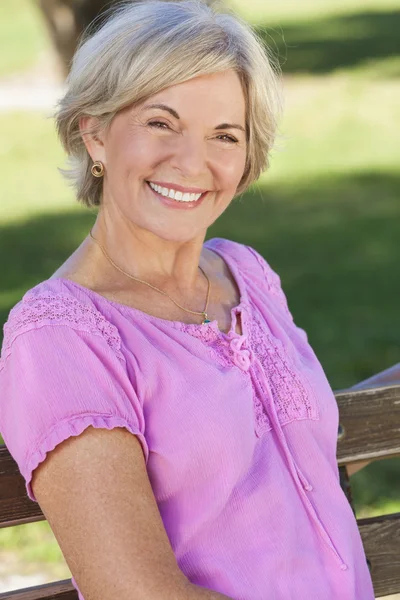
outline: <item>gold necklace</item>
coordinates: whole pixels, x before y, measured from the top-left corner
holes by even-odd
[[[116,265],[100,242],[94,238],[92,234],[92,230],[90,230],[90,237],[98,244],[102,251],[105,256],[108,260],[115,268],[128,277],[144,284],[166,296],[178,307],[183,310],[189,313],[203,316],[202,325],[210,322],[207,315],[207,311],[209,300],[210,295],[211,283],[207,275],[204,271],[199,264],[199,268],[207,279],[208,285],[206,303],[204,311],[199,312],[190,310],[185,308],[178,303],[168,294],[155,286],[143,280],[131,275]]]

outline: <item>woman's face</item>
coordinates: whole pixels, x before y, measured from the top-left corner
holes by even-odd
[[[116,212],[128,225],[148,231],[165,240],[181,242],[204,236],[207,229],[230,204],[244,171],[246,156],[245,101],[239,78],[233,70],[199,77],[163,90],[139,105],[119,112],[101,139],[102,143],[92,154],[93,160],[101,160],[105,166],[104,189],[104,204],[112,215]],[[187,193],[196,193],[195,199],[190,197],[190,202],[184,202]]]

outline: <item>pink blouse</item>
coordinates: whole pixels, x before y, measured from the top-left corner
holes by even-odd
[[[125,427],[141,442],[154,495],[179,567],[191,582],[239,600],[374,600],[373,587],[355,517],[340,486],[336,456],[338,409],[335,397],[304,330],[295,325],[280,284],[280,278],[253,248],[226,239],[214,238],[204,244],[225,260],[240,290],[240,303],[232,309],[230,333],[220,332],[216,321],[201,325],[164,320],[110,300],[67,279],[47,279],[29,290],[11,310],[5,327],[0,366],[0,431],[26,482],[27,495],[36,502],[30,483],[33,470],[59,442],[79,434],[90,425],[97,428]],[[237,316],[241,316],[242,336],[235,332]]]

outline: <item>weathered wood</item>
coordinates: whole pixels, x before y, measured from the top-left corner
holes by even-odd
[[[342,434],[338,440],[337,456],[339,465],[400,455],[400,385],[388,385],[359,390],[347,390],[336,392],[335,396],[338,402]],[[366,555],[371,565],[371,571],[376,597],[400,592],[400,513],[367,519],[357,521],[363,542]],[[0,446],[0,527],[4,527],[46,519],[38,504],[31,501],[26,494],[25,483],[14,460],[5,446]],[[10,599],[15,600],[77,600],[77,594],[69,579],[64,581],[33,587],[0,595],[0,600]],[[341,483],[348,480],[342,470]]]
[[[344,430],[344,435],[338,439],[337,452],[337,457],[339,465],[366,460],[374,460],[382,458],[391,458],[400,455],[400,385],[390,385],[354,391],[350,390],[336,392],[335,396],[339,407],[340,423]]]
[[[356,518],[356,513],[352,495],[351,483],[347,469],[346,465],[341,465],[343,466],[339,466],[339,473],[340,485],[352,509]]]
[[[0,448],[0,528],[44,520],[45,518],[38,504],[30,500],[26,493],[25,481],[20,472],[17,464],[12,457],[4,444]]]
[[[78,600],[78,596],[77,592],[71,583],[71,579],[70,579],[60,581],[19,590],[0,593],[0,600]]]
[[[344,430],[344,435],[338,440],[337,451],[338,464],[342,465],[363,460],[372,460],[386,457],[387,458],[400,455],[400,385],[391,385],[355,391],[349,390],[334,393],[339,404],[340,423]],[[17,465],[5,446],[0,446],[0,527],[3,527],[43,520],[44,516],[37,503],[32,503],[26,494],[25,484]]]
[[[359,520],[357,522],[362,538],[365,551],[371,566],[371,572],[376,598],[399,592],[400,587],[399,551],[400,545],[400,513]],[[70,580],[64,580],[59,582],[37,586],[17,591],[0,594],[0,600],[77,600],[78,596],[72,585]]]
[[[371,574],[376,598],[400,592],[400,513],[396,513],[388,515],[358,520],[357,522],[363,542],[365,553],[371,564]]]

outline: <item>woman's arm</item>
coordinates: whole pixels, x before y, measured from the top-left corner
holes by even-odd
[[[32,489],[57,540],[68,565],[85,599],[95,600],[219,600],[227,597],[191,584],[179,568],[164,527],[149,480],[139,439],[121,426],[111,430],[89,427],[79,435],[69,438],[57,446],[33,472]]]
[[[380,372],[365,380],[364,380],[348,389],[355,390],[369,388],[388,385],[400,385],[400,363],[398,363],[393,366],[385,370]]]
[[[358,390],[389,385],[400,385],[400,363],[398,363],[393,366],[370,377],[349,388],[351,390]],[[346,465],[348,474],[350,476],[354,474],[372,462],[373,461],[368,460],[366,461],[362,461]]]
[[[180,595],[178,600],[234,600],[229,597],[219,593],[215,592],[209,590],[192,584],[188,584],[188,587],[184,591],[182,595]],[[172,600],[177,600],[178,596],[171,599]]]

